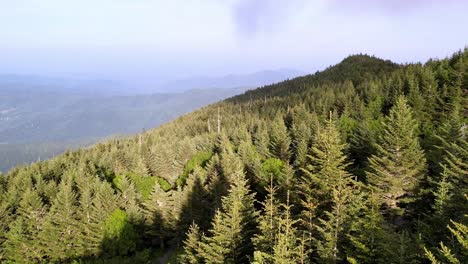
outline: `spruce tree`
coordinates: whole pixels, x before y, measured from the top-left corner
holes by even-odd
[[[396,251],[393,245],[394,243],[395,235],[389,226],[388,226],[380,212],[380,201],[378,197],[372,193],[369,193],[365,199],[362,207],[361,214],[355,218],[350,227],[350,231],[347,237],[351,244],[346,249],[347,259],[350,263],[384,263],[392,258],[393,252]]]
[[[450,232],[456,243],[452,248],[448,246],[443,242],[440,242],[439,247],[433,252],[425,247],[424,248],[425,253],[426,257],[430,260],[432,264],[448,263],[452,264],[456,264],[467,263],[468,259],[468,225],[465,223],[451,221],[451,224],[447,226]]]
[[[247,181],[241,168],[239,168],[233,176],[232,174],[233,182],[227,196],[222,198],[222,209],[215,214],[212,227],[209,232],[209,235],[203,239],[202,248],[204,257],[207,263],[248,263],[253,255],[253,245],[251,240],[256,229],[256,221],[257,213],[254,207],[254,194],[250,193],[247,185]]]
[[[320,218],[319,222],[316,226],[319,236],[316,238],[318,257],[321,263],[335,263],[341,259],[343,259],[343,245],[349,230],[350,222],[359,206],[358,200],[360,200],[358,187],[350,175],[344,172],[340,172],[339,176],[336,180],[335,184],[332,188],[332,197],[331,199],[332,205],[331,209],[325,211],[325,216]]]
[[[289,135],[288,130],[284,122],[282,114],[279,111],[273,121],[271,128],[270,136],[271,152],[278,158],[288,163],[291,155],[290,148],[291,143],[291,139]]]
[[[375,189],[379,193],[381,201],[386,207],[386,213],[392,216],[403,214],[403,209],[399,203],[404,197],[406,202],[413,200],[417,192],[417,186],[424,176],[426,165],[424,153],[419,145],[417,134],[417,122],[412,116],[412,112],[404,96],[400,96],[392,108],[383,125],[384,129],[379,144],[376,145],[377,149],[377,153],[369,158],[369,170],[367,175],[369,182]]]
[[[38,235],[40,246],[45,255],[49,257],[53,261],[62,261],[71,258],[76,257],[81,243],[78,239],[79,237],[79,219],[77,203],[77,196],[74,190],[73,191],[71,180],[63,179],[59,186],[59,191],[53,202],[49,212],[43,221],[45,221],[41,231]]]
[[[301,214],[301,223],[305,230],[307,230],[309,243],[312,243],[312,234],[315,230],[318,218],[324,216],[323,212],[331,209],[333,205],[333,201],[337,187],[342,184],[343,179],[347,179],[351,176],[345,171],[347,165],[344,153],[345,144],[341,143],[340,135],[334,121],[330,118],[324,127],[318,127],[315,137],[314,142],[311,148],[307,167],[303,169],[304,175],[300,178],[299,183],[300,202],[302,207]]]
[[[273,249],[274,255],[273,253],[274,264],[281,264],[300,263],[302,259],[303,255],[300,250],[301,249],[300,242],[297,231],[295,227],[297,220],[292,219],[291,211],[291,207],[292,207],[289,203],[289,193],[288,191],[286,204],[282,204],[282,211],[278,218],[277,223],[277,235]]]
[[[171,195],[163,190],[159,184],[155,184],[152,192],[149,199],[143,204],[144,208],[145,220],[147,229],[145,233],[149,236],[151,243],[158,245],[162,248],[166,247],[165,246],[165,241],[167,237],[170,237],[173,232],[173,228],[175,223],[174,220],[175,215],[172,214],[173,201]]]
[[[7,241],[5,244],[6,255],[8,259],[15,261],[24,261],[35,262],[41,259],[43,256],[38,244],[37,236],[41,229],[47,209],[42,200],[35,190],[28,189],[24,193],[17,210],[19,217],[14,222],[10,224],[10,230],[6,235]]]
[[[271,155],[269,148],[270,142],[270,138],[267,129],[263,123],[262,121],[257,129],[255,134],[254,135],[254,144],[259,154],[260,154],[265,158],[269,158]]]
[[[184,242],[183,252],[179,259],[179,263],[196,264],[200,264],[204,263],[201,254],[202,254],[201,249],[201,239],[203,235],[200,230],[197,224],[193,223],[190,227],[186,235],[186,239]]]
[[[264,202],[262,202],[263,208],[263,212],[258,218],[258,225],[259,233],[254,236],[253,241],[255,246],[254,259],[256,263],[273,263],[274,246],[277,242],[277,238],[278,222],[277,224],[279,206],[279,202],[276,197],[277,188],[273,184],[273,180],[271,177],[270,184],[266,189],[267,191],[267,195]]]
[[[119,184],[119,188],[121,192],[120,195],[122,202],[123,207],[126,211],[130,220],[135,223],[139,223],[143,221],[142,211],[140,207],[141,195],[137,193],[135,185],[131,179],[127,175],[123,175],[123,176]]]

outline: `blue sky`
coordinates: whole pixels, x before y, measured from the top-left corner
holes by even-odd
[[[308,72],[313,72],[338,62],[347,55],[362,52],[401,62],[423,61],[431,57],[444,57],[468,44],[468,1],[458,0],[363,0],[184,0],[0,0],[0,73],[48,75],[78,75],[108,78],[154,78],[162,81],[199,75],[217,75],[247,73],[265,69],[292,68]]]

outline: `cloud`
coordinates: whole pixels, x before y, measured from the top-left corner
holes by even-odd
[[[301,6],[307,2],[307,0],[238,0],[234,2],[231,12],[233,21],[238,33],[247,37],[252,37],[261,32],[270,31],[288,23],[292,14]]]

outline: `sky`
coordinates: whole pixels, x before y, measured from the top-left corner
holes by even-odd
[[[468,45],[468,1],[458,0],[232,0],[0,0],[0,73],[66,76],[85,76],[97,78],[139,80],[150,79],[158,82],[194,76],[218,76],[228,74],[241,74],[270,69],[289,68],[311,73],[337,63],[349,54],[364,53],[400,62],[424,61],[432,57],[442,58]]]

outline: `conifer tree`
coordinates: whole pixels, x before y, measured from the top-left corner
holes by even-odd
[[[468,142],[466,139],[466,135],[465,135],[455,142],[450,144],[446,149],[446,154],[442,163],[445,167],[448,175],[449,181],[453,184],[457,186],[455,196],[456,194],[460,205],[465,197],[462,196],[468,192]]]
[[[190,227],[187,233],[187,237],[184,243],[184,251],[179,260],[181,264],[182,263],[193,264],[200,264],[204,263],[201,254],[202,254],[201,249],[201,239],[203,235],[200,230],[197,224],[193,223]]]
[[[340,185],[343,180],[351,177],[345,172],[346,165],[346,157],[343,152],[345,146],[341,141],[340,135],[334,121],[330,118],[327,122],[325,127],[318,128],[315,137],[314,143],[310,151],[309,160],[309,164],[303,170],[304,174],[301,178],[299,184],[300,199],[302,207],[301,216],[301,225],[307,230],[309,243],[312,243],[312,233],[314,232],[318,217],[323,216],[323,211],[329,210],[333,205],[334,193],[336,188]]]
[[[102,239],[102,234],[100,231],[102,228],[102,224],[96,222],[95,214],[93,204],[93,192],[94,192],[92,184],[96,182],[91,179],[87,177],[83,177],[83,180],[80,180],[76,183],[80,193],[79,201],[79,205],[80,209],[78,213],[80,221],[79,229],[81,230],[80,239],[78,240],[82,241],[81,248],[81,254],[90,256],[93,255],[98,255],[100,250],[100,246]]]
[[[357,185],[351,177],[352,176],[344,172],[339,172],[339,176],[336,180],[335,184],[332,188],[332,205],[331,209],[325,212],[325,216],[319,219],[319,223],[316,227],[320,236],[314,240],[317,242],[317,248],[319,259],[322,263],[334,263],[343,258],[343,240],[345,240],[348,233],[350,224],[349,221],[355,214],[358,204],[356,204],[359,200]]]
[[[249,191],[246,179],[240,167],[233,176],[233,182],[230,188],[229,193],[222,201],[222,210],[218,210],[213,221],[213,224],[208,236],[203,239],[202,247],[203,255],[207,263],[248,263],[253,254],[253,247],[251,239],[256,229],[256,221],[257,213],[254,207],[254,195]]]
[[[42,258],[42,253],[38,247],[38,242],[37,237],[42,227],[47,208],[35,190],[28,189],[24,193],[19,205],[18,211],[19,217],[14,222],[10,224],[10,231],[6,234],[7,240],[5,247],[7,258],[14,261],[29,261],[34,262]]]
[[[81,242],[76,238],[79,238],[79,219],[77,207],[77,196],[74,190],[73,191],[71,180],[63,179],[59,186],[59,191],[53,202],[49,212],[44,221],[45,221],[42,229],[38,236],[40,246],[45,255],[54,261],[58,260],[62,261],[76,256]]]
[[[290,156],[291,155],[290,150],[291,140],[289,135],[288,130],[284,122],[282,114],[279,112],[273,121],[270,134],[271,146],[271,152],[277,157],[285,162],[289,162]]]
[[[377,191],[380,195],[381,202],[387,207],[386,213],[392,215],[401,215],[403,210],[398,203],[404,198],[408,201],[416,195],[416,188],[418,184],[423,178],[426,166],[426,162],[424,154],[419,145],[418,138],[416,133],[417,123],[415,119],[413,119],[411,110],[406,101],[405,96],[400,96],[392,108],[383,125],[384,129],[380,142],[377,146],[377,153],[369,158],[369,171],[367,175],[370,183]]]
[[[351,136],[350,141],[350,145],[348,150],[349,154],[349,157],[352,162],[352,173],[356,175],[362,181],[366,181],[366,170],[368,166],[368,160],[371,155],[375,154],[376,150],[375,144],[376,146],[377,135],[379,131],[379,127],[375,125],[379,120],[372,120],[369,118],[365,118],[360,120],[354,132]]]
[[[360,217],[355,218],[350,227],[350,232],[346,235],[350,241],[350,245],[347,249],[347,260],[351,263],[384,263],[393,257],[392,255],[395,250],[394,246],[392,246],[395,236],[385,221],[380,212],[380,199],[375,195],[371,193],[366,198],[362,207],[362,213]]]
[[[448,181],[448,174],[446,169],[444,169],[444,173],[443,171],[440,181],[436,184],[437,187],[435,191],[433,191],[434,199],[433,209],[434,211],[434,216],[439,217],[445,217],[446,213],[446,209],[448,209],[450,200],[452,196],[453,185],[452,183]]]
[[[223,214],[220,209],[218,209],[212,221],[212,227],[209,231],[210,236],[203,236],[201,245],[200,243],[201,251],[201,256],[205,261],[206,263],[215,264],[219,264],[230,263],[234,264],[236,260],[232,259],[231,255],[235,254],[236,248],[232,247],[231,243],[235,243],[230,236],[232,236],[232,232],[230,232],[229,228],[223,219]],[[235,235],[239,235],[238,233],[234,233]]]
[[[4,243],[6,242],[6,238],[5,236],[7,232],[8,226],[12,220],[11,219],[11,214],[10,210],[11,210],[5,200],[5,196],[3,191],[0,195],[0,219],[2,219],[2,221],[0,221],[0,261],[3,261],[5,258],[5,250]]]
[[[149,199],[144,203],[144,209],[146,224],[148,228],[146,233],[150,236],[150,238],[154,244],[158,244],[161,248],[165,248],[165,242],[166,238],[172,234],[172,230],[174,225],[174,215],[172,214],[172,210],[173,202],[171,198],[170,193],[166,193],[159,184],[155,184],[155,185]]]
[[[455,244],[452,248],[448,246],[443,242],[440,242],[439,247],[434,253],[430,250],[424,247],[426,257],[430,260],[432,264],[448,263],[453,264],[457,264],[466,263],[468,260],[468,225],[466,223],[451,221],[447,228],[449,229],[451,236],[455,239]],[[465,221],[467,216],[465,215]]]
[[[198,228],[206,229],[205,228],[209,223],[210,215],[210,210],[208,205],[206,189],[203,185],[203,179],[206,172],[201,168],[197,167],[192,174],[188,177],[187,183],[182,192],[181,202],[183,203],[181,207],[181,213],[177,227],[181,232],[185,232],[190,226],[197,225],[197,229]]]
[[[263,157],[268,158],[272,155],[271,154],[269,148],[270,142],[270,138],[266,128],[264,124],[262,123],[261,122],[254,136],[254,144],[257,150]]]
[[[301,259],[300,244],[299,245],[300,240],[298,236],[296,228],[294,227],[298,221],[292,218],[291,211],[291,207],[292,207],[289,203],[289,193],[288,191],[286,204],[282,204],[282,212],[278,218],[277,229],[277,237],[273,249],[274,253],[273,258],[275,264],[279,264],[300,263],[302,259]]]
[[[142,213],[140,208],[139,203],[141,199],[135,188],[135,185],[127,175],[123,175],[123,176],[119,184],[119,188],[121,192],[121,198],[123,203],[123,207],[126,211],[130,220],[135,223],[140,223],[143,219]]]
[[[267,191],[267,195],[264,202],[262,202],[263,208],[263,213],[259,216],[258,221],[258,225],[259,233],[254,236],[253,240],[255,248],[254,257],[256,263],[273,263],[274,246],[277,241],[277,236],[278,224],[277,222],[279,210],[278,206],[279,202],[276,197],[277,188],[273,184],[273,180],[271,177],[270,184],[266,189]]]

